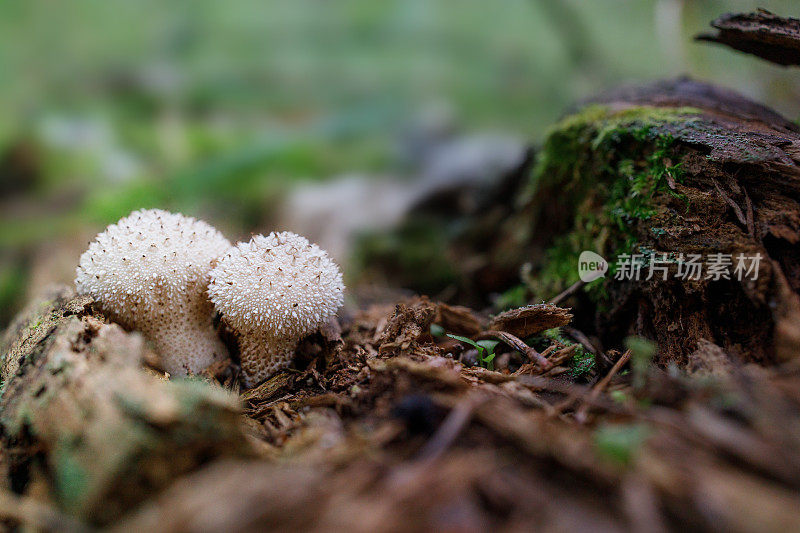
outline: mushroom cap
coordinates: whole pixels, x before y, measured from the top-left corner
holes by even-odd
[[[334,316],[343,303],[344,285],[341,270],[325,251],[302,236],[289,232],[274,232],[267,236],[257,235],[248,242],[238,243],[223,256],[212,271],[208,292],[212,301],[227,323],[241,334],[255,334],[262,338],[285,339],[297,339],[318,329],[320,325]]]
[[[178,316],[196,315],[197,296],[204,299],[210,271],[215,261],[231,247],[230,242],[217,230],[203,221],[157,209],[136,211],[109,226],[99,234],[82,255],[76,273],[76,287],[80,293],[93,296],[105,311],[128,327],[148,329],[168,322]]]

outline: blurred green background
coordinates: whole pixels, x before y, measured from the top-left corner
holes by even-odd
[[[68,277],[81,250],[96,231],[135,208],[156,206],[206,217],[233,238],[271,229],[281,200],[294,185],[357,171],[362,176],[405,174],[409,172],[398,147],[411,122],[446,108],[465,132],[499,131],[534,143],[571,103],[622,82],[686,74],[726,85],[770,105],[794,119],[800,112],[797,74],[718,47],[692,43],[692,35],[708,29],[708,22],[725,11],[749,11],[761,6],[786,16],[800,16],[797,0],[730,1],[674,0],[365,0],[93,1],[28,0],[0,2],[0,326],[42,284]]]

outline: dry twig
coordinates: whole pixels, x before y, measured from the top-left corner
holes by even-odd
[[[576,421],[581,424],[586,421],[587,413],[591,402],[593,402],[607,386],[611,380],[629,360],[631,356],[631,350],[626,350],[604,378],[595,385],[575,414]]]
[[[529,346],[523,341],[510,333],[502,331],[489,330],[483,332],[476,337],[479,339],[494,338],[499,340],[518,351],[526,355],[531,361],[536,363],[544,369],[548,369],[552,366],[550,362],[533,348]]]

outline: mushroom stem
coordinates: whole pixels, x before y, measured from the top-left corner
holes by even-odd
[[[206,316],[193,316],[175,317],[174,321],[167,325],[157,324],[142,327],[141,331],[144,336],[151,341],[157,354],[168,354],[160,358],[162,369],[173,376],[182,376],[198,373],[214,363],[225,359],[228,354],[227,349],[218,336],[214,328],[210,314]],[[170,357],[169,354],[191,354],[191,357]]]
[[[298,343],[298,339],[285,339],[254,336],[242,336],[239,341],[241,366],[245,385],[249,387],[265,380],[279,371],[290,366]]]

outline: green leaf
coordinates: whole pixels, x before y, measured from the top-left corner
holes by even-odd
[[[494,350],[499,343],[499,341],[495,340],[480,340],[476,343],[486,349],[487,353],[492,354]]]
[[[483,366],[489,370],[494,370],[494,366],[493,362],[494,358],[495,360],[496,354],[492,353],[485,357],[486,358],[481,358],[481,360],[485,365],[486,366],[482,365]]]
[[[478,359],[480,366],[492,370],[494,369],[493,361],[495,354],[491,353],[486,357],[483,355],[488,351],[481,343],[489,342],[490,343],[494,342],[495,343],[492,347],[492,351],[498,342],[494,341],[475,341],[469,338],[451,334],[447,334],[448,337],[455,339],[475,347],[478,351]]]
[[[484,347],[477,342],[467,337],[459,336],[460,335],[447,334],[447,336],[454,339],[468,344],[478,349],[480,355],[482,356],[484,351]]]

